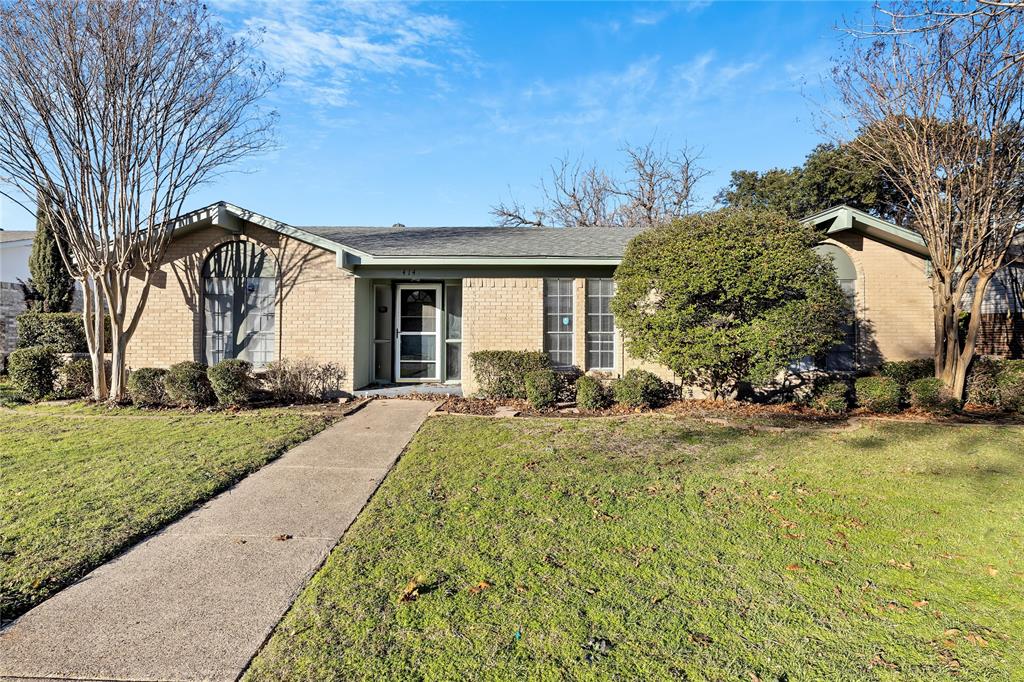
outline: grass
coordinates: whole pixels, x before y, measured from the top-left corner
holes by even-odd
[[[337,679],[662,679],[769,680],[1024,679],[1024,430],[1010,427],[944,427],[898,423],[867,426],[851,431],[756,433],[658,417],[609,420],[500,420],[438,416],[428,421],[380,490],[278,627],[246,674],[252,680]]]
[[[177,411],[142,413],[97,407],[43,405],[0,411],[0,614],[6,622],[200,503],[255,470],[286,449],[324,427],[325,419],[281,410],[190,414]]]

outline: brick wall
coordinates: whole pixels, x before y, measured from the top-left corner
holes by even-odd
[[[4,364],[2,360],[11,351],[15,349],[17,342],[17,334],[16,317],[25,310],[24,296],[19,284],[7,282],[0,282],[0,367]]]
[[[279,272],[277,313],[275,323],[277,354],[279,358],[311,358],[319,362],[334,362],[347,369],[347,389],[352,390],[354,351],[354,278],[336,265],[336,254],[254,225],[248,225],[240,238],[215,227],[209,227],[177,239],[169,246],[165,264],[155,276],[141,321],[128,347],[128,367],[165,367],[182,360],[204,360],[203,336],[202,265],[211,251],[225,242],[241,238],[257,242],[277,259]],[[137,297],[141,289],[141,280],[135,279],[130,293]]]
[[[905,360],[931,356],[933,349],[932,293],[929,279],[926,275],[926,261],[921,257],[904,252],[858,233],[848,231],[837,234],[827,241],[837,244],[849,255],[855,266],[858,274],[856,303],[859,322],[860,361],[873,366],[882,360]]]
[[[472,395],[479,389],[472,372],[470,354],[479,350],[543,350],[543,278],[464,278],[463,283],[463,346],[462,350],[463,372],[462,384],[464,395]]]

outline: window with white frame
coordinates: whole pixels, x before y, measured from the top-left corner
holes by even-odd
[[[610,302],[614,292],[614,281],[609,278],[587,278],[586,286],[586,370],[612,370],[614,366],[614,319],[610,307]]]
[[[570,278],[545,278],[544,283],[544,347],[554,367],[568,367],[573,365],[574,311],[574,295],[573,286],[574,280]]]

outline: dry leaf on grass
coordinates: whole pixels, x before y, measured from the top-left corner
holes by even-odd
[[[482,580],[475,585],[468,588],[468,593],[475,595],[480,593],[485,590],[490,588],[491,584],[486,581]]]

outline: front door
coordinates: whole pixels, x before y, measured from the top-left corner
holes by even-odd
[[[396,379],[400,382],[415,382],[440,381],[440,364],[439,359],[441,316],[441,284],[401,284],[396,287],[395,353]]]

